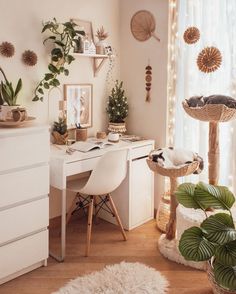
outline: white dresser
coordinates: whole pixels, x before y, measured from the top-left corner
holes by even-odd
[[[48,196],[49,190],[49,131],[48,127],[42,126],[13,129],[0,129],[0,284],[43,265],[46,265],[48,256],[48,232],[49,210]]]

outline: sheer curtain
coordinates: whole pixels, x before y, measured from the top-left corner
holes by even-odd
[[[177,11],[177,33],[175,41],[175,66],[176,70],[174,128],[174,142],[175,146],[192,150],[197,152],[204,158],[205,166],[204,172],[197,178],[192,176],[186,180],[196,181],[201,180],[207,182],[208,178],[207,160],[208,144],[208,123],[199,121],[192,118],[185,113],[182,107],[182,101],[187,98],[197,95],[201,95],[206,96],[214,94],[219,94],[228,95],[236,98],[236,4],[236,0],[179,0],[176,7]],[[235,148],[236,144],[235,133],[235,123],[220,123],[220,171],[219,184],[227,185],[236,192],[235,178],[236,174],[235,165]],[[222,57],[222,65],[217,71],[207,74],[200,72],[195,61],[200,51],[207,46],[215,46],[221,51]],[[189,26],[195,26],[200,30],[201,36],[199,41],[192,45],[186,44],[183,39],[183,33]]]

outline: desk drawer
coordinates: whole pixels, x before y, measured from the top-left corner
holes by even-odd
[[[39,196],[45,195],[49,193],[49,168],[48,164],[43,166],[40,166],[15,172],[0,175],[0,195],[1,193],[0,202],[0,208],[20,202],[29,200]]]
[[[77,161],[75,162],[67,163],[65,169],[66,167],[66,176],[68,176],[85,172],[93,170],[95,166],[101,157],[94,157],[96,158],[92,158],[84,160]]]
[[[46,228],[48,225],[49,214],[49,210],[48,197],[22,205],[12,208],[0,211],[0,245],[4,243],[9,241],[14,240],[20,237],[39,230]]]
[[[44,162],[48,162],[49,158],[49,131],[43,132],[37,132],[34,134],[28,134],[20,135],[12,137],[1,138],[0,145],[1,143],[0,166],[0,171],[8,170],[26,166],[33,165]]]
[[[47,258],[48,256],[48,231],[46,230],[39,233],[32,235],[28,237],[9,244],[4,246],[0,247],[0,258],[1,262],[0,271],[0,279],[1,279],[19,271]]]
[[[153,148],[153,145],[151,144],[149,145],[147,145],[131,149],[130,152],[130,159],[132,160],[140,158],[144,156],[147,156]]]

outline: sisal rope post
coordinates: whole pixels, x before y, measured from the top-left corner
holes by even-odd
[[[219,151],[220,153],[219,146],[219,123],[214,121],[210,121],[212,122],[209,122],[209,142],[208,161],[208,168],[209,180],[209,184],[216,185],[218,184],[219,174]]]
[[[177,198],[176,200],[175,192],[177,188],[178,184],[177,178],[175,177],[170,177],[170,216],[169,221],[166,227],[166,238],[169,240],[171,240],[175,238],[176,230],[176,209],[178,205]]]

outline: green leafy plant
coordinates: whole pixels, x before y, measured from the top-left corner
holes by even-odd
[[[80,39],[78,36],[85,35],[85,32],[80,30],[76,30],[76,24],[71,21],[63,23],[58,23],[55,17],[54,19],[43,24],[42,33],[48,32],[51,34],[43,41],[44,45],[47,41],[51,41],[55,45],[51,52],[51,60],[48,66],[48,72],[44,76],[35,89],[34,94],[33,101],[43,101],[44,91],[49,89],[53,87],[58,87],[60,84],[58,77],[60,74],[69,75],[69,70],[65,67],[68,65],[75,59],[70,53],[73,48],[77,47]]]
[[[67,130],[66,117],[62,116],[64,117],[59,117],[58,120],[58,122],[55,121],[53,125],[53,131],[57,132],[61,135],[63,135],[67,133]]]
[[[10,106],[15,106],[17,101],[18,95],[20,91],[22,88],[22,82],[21,77],[18,81],[15,90],[11,82],[9,82],[2,68],[0,66],[0,70],[4,78],[4,81],[1,81],[0,88],[0,105],[2,105],[5,103]]]
[[[214,277],[217,283],[224,288],[231,290],[236,290],[236,230],[230,209],[236,200],[233,194],[227,187],[221,186],[214,186],[200,182],[199,184],[185,183],[179,186],[175,194],[179,203],[188,208],[200,209],[204,211],[206,218],[201,224],[200,227],[192,227],[184,231],[179,242],[179,250],[186,260],[199,261],[204,261],[211,260],[212,262]],[[210,209],[222,209],[226,212],[222,212],[212,213],[209,217],[209,212],[206,211]]]
[[[121,87],[123,87],[123,83],[121,80],[120,84],[117,79],[114,87],[112,89],[111,94],[108,99],[106,111],[107,111],[109,117],[109,121],[113,123],[122,123],[128,115],[128,103],[127,98],[125,95],[124,89]]]

